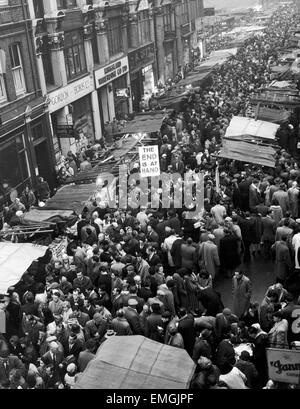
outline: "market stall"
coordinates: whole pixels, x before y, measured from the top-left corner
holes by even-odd
[[[260,120],[256,120],[251,118],[245,117],[234,116],[231,121],[227,129],[224,138],[238,138],[242,140],[249,138],[253,139],[270,140],[274,140],[277,132],[279,128],[279,125],[273,123]]]
[[[112,336],[105,341],[99,348],[95,358],[91,361],[75,385],[75,389],[188,389],[196,366],[185,350],[169,346],[153,341],[142,336]]]
[[[223,142],[222,147],[218,155],[220,157],[227,158],[232,160],[236,160],[248,163],[252,163],[264,166],[271,167],[275,167],[275,156],[276,152],[274,148],[262,144],[254,143],[249,141],[233,140],[223,138]]]
[[[0,242],[0,293],[6,293],[9,287],[17,284],[20,280],[22,276],[32,263],[36,259],[43,256],[47,250],[47,246],[38,246],[33,244],[25,243],[20,243]]]

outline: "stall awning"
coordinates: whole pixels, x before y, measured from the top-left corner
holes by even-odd
[[[24,224],[28,224],[28,225],[37,223],[41,223],[41,224],[49,222],[50,224],[52,221],[63,220],[67,220],[72,217],[74,211],[70,210],[44,210],[44,208],[40,209],[36,208],[38,209],[30,209],[30,211],[25,213],[24,218]]]
[[[96,183],[91,184],[73,185],[68,185],[64,186],[52,197],[48,200],[44,209],[50,210],[71,210],[78,214],[80,214],[85,206],[89,198],[92,196],[96,189]]]
[[[195,364],[184,349],[176,348],[156,342],[142,336],[113,336],[105,341],[99,348],[95,358],[89,362],[88,366],[75,385],[75,389],[188,389],[195,369]]]
[[[260,107],[258,111],[257,118],[259,120],[271,122],[280,124],[284,122],[288,121],[292,113],[286,110],[273,109],[266,107]]]
[[[274,91],[266,91],[258,94],[253,95],[250,100],[251,102],[260,103],[268,105],[279,105],[289,107],[295,106],[299,106],[300,104],[300,98],[299,96],[289,95]]]
[[[153,112],[145,113],[136,115],[136,117],[131,121],[127,122],[127,123],[121,133],[135,134],[136,133],[151,133],[160,131],[161,126],[166,113],[161,111],[157,112],[155,111]]]
[[[17,284],[20,280],[22,276],[26,271],[33,261],[40,257],[44,255],[47,249],[47,246],[37,246],[32,244],[26,243],[14,243],[0,242],[0,293],[6,293],[9,287]]]
[[[238,136],[242,137],[245,135],[260,139],[265,139],[274,140],[277,131],[279,127],[279,125],[272,123],[264,121],[259,120],[255,120],[251,118],[245,117],[234,116],[231,121],[226,131],[225,138],[237,137]]]
[[[248,163],[252,163],[264,166],[271,167],[275,167],[275,156],[276,152],[274,148],[267,146],[245,141],[237,140],[230,140],[223,138],[223,145],[219,154],[220,157],[227,158],[232,160],[236,160]]]

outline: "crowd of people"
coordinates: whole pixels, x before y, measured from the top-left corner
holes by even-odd
[[[275,13],[264,35],[247,40],[241,49],[215,72],[212,84],[205,89],[191,93],[181,110],[166,117],[161,131],[160,155],[162,172],[190,173],[196,178],[199,172],[205,171],[205,211],[197,228],[194,220],[188,220],[186,209],[140,207],[124,210],[109,209],[103,201],[92,201],[83,211],[75,225],[67,230],[68,244],[63,254],[58,258],[48,249],[45,255],[32,264],[19,282],[0,297],[0,309],[4,311],[6,332],[0,335],[0,388],[21,389],[53,389],[72,388],[95,354],[99,346],[110,337],[140,335],[170,346],[185,349],[197,366],[190,387],[194,389],[256,389],[285,387],[268,378],[266,348],[299,348],[299,342],[292,330],[293,312],[300,302],[299,271],[300,223],[299,212],[300,172],[295,155],[295,146],[290,142],[298,139],[299,123],[296,116],[280,128],[277,138],[281,148],[277,153],[275,168],[266,168],[229,160],[220,160],[216,156],[232,115],[245,115],[252,91],[270,82],[270,66],[277,61],[278,54],[275,50],[279,43],[283,47],[300,19],[290,6]],[[262,303],[256,303],[251,281],[247,276],[247,267],[258,256],[274,261],[274,284],[267,288]],[[215,284],[221,275],[232,281],[232,308],[223,305],[222,292],[216,291]],[[71,153],[67,161],[78,170],[78,160]],[[219,186],[214,185],[217,166],[219,170]],[[92,158],[93,150],[87,149],[83,154]]]

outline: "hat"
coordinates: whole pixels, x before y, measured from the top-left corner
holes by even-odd
[[[215,241],[215,235],[211,234],[208,234],[208,239],[213,241],[214,239]]]
[[[53,335],[51,336],[50,336],[46,338],[46,342],[50,344],[52,342],[53,342],[57,341],[57,337]]]
[[[68,373],[74,373],[76,370],[76,365],[73,363],[72,363],[68,365],[66,369]]]
[[[115,336],[117,334],[114,330],[110,329],[109,329],[104,336],[106,339],[110,337]]]
[[[250,353],[248,351],[244,350],[243,350],[240,355],[240,359],[245,361],[249,361],[250,359]]]
[[[128,301],[128,306],[136,306],[138,305],[138,301],[134,298],[130,298]]]
[[[165,294],[163,290],[159,289],[157,292],[157,295],[164,295]]]
[[[298,218],[295,220],[297,224],[300,224],[300,218]]]
[[[22,217],[23,213],[20,209],[19,211],[16,212],[16,216],[18,217]]]

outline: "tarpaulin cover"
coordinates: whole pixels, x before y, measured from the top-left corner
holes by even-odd
[[[142,336],[113,336],[105,341],[99,348],[95,358],[89,362],[88,366],[75,385],[75,389],[186,389],[188,388],[195,370],[195,364],[184,349],[177,348],[165,345],[151,340]]]
[[[266,91],[259,94],[257,94],[253,95],[250,100],[259,103],[259,102],[267,104],[272,104],[286,106],[299,106],[300,104],[300,97],[298,96],[282,94],[282,93],[274,91]]]
[[[96,185],[94,182],[93,184],[71,185],[67,185],[62,187],[53,197],[48,200],[44,209],[72,210],[78,214],[81,213],[87,202],[89,198],[93,193],[96,189]]]
[[[30,209],[30,211],[25,213],[24,218],[24,223],[27,224],[41,223],[45,222],[50,221],[54,218],[59,218],[65,220],[70,219],[68,218],[72,217],[73,211],[71,210],[54,210],[34,209]]]
[[[32,263],[36,259],[44,255],[47,249],[47,246],[36,246],[32,244],[26,243],[14,243],[0,242],[0,293],[6,293],[9,287],[17,284],[27,269]]]
[[[225,137],[227,138],[239,136],[248,135],[252,136],[256,138],[267,139],[274,139],[277,131],[279,127],[279,125],[265,121],[257,120],[251,118],[245,117],[234,116],[231,121],[226,131]]]
[[[234,160],[238,160],[243,162],[252,163],[264,166],[271,167],[275,167],[275,155],[276,151],[272,147],[268,146],[260,145],[253,143],[245,141],[230,140],[223,137],[223,145],[219,154],[220,157],[226,158]]]
[[[149,133],[161,131],[160,130],[165,113],[161,112],[150,112],[152,113],[138,115],[131,121],[126,124],[122,133]]]
[[[288,121],[292,113],[286,110],[273,109],[266,107],[260,107],[257,118],[259,120],[277,123],[281,124],[282,123]]]

